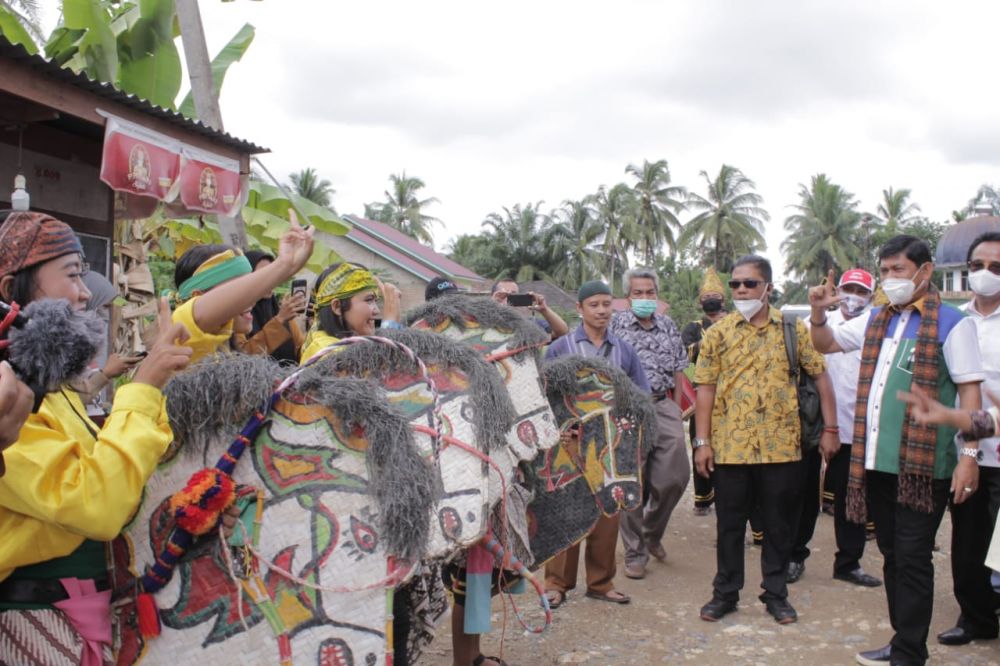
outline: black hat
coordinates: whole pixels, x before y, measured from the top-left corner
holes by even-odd
[[[429,301],[441,296],[460,292],[459,287],[451,280],[441,276],[437,276],[428,283],[425,289],[425,301]]]

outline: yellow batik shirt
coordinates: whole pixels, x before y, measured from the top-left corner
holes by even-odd
[[[783,337],[781,310],[769,306],[769,319],[761,329],[751,325],[738,313],[730,314],[705,331],[693,381],[699,385],[715,385],[716,389],[711,421],[711,443],[717,464],[747,464],[792,462],[801,459],[799,415],[796,389],[789,375],[789,365]],[[800,320],[796,322],[800,366],[812,377],[825,371],[824,357],[814,349],[804,323]]]

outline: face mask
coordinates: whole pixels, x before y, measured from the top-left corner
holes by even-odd
[[[655,313],[657,302],[652,299],[631,299],[631,309],[636,316],[641,319],[646,319]]]
[[[846,294],[842,297],[841,304],[845,314],[851,317],[856,317],[865,311],[870,303],[870,298],[868,298],[852,294]]]
[[[904,278],[890,278],[882,280],[882,288],[887,298],[892,305],[905,305],[911,301],[914,293],[918,287],[914,282],[912,278],[908,279]],[[922,287],[925,281],[922,281],[920,286]]]
[[[716,314],[722,310],[723,301],[720,299],[708,299],[702,302],[702,309],[705,314]]]
[[[757,314],[764,305],[765,300],[767,297],[767,291],[765,290],[764,294],[758,299],[733,300],[734,306],[748,322]]]
[[[969,284],[972,290],[978,295],[985,297],[991,297],[1000,294],[1000,277],[992,273],[986,268],[970,273],[969,278]]]

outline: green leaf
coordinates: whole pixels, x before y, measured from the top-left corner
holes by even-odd
[[[141,0],[139,7],[140,16],[131,29],[119,35],[120,52],[125,56],[121,61],[120,86],[123,90],[164,108],[173,108],[181,84],[182,72],[180,56],[173,37],[172,30],[175,7],[173,0]]]
[[[245,24],[237,33],[223,48],[216,57],[212,60],[211,67],[214,95],[218,98],[228,69],[231,65],[240,60],[247,50],[255,37],[255,28],[250,24]],[[197,118],[193,96],[190,91],[180,105],[179,112],[188,118]]]
[[[38,53],[38,48],[34,41],[15,14],[0,5],[0,34],[3,34],[11,43],[22,45],[30,54],[34,55]]]
[[[69,29],[86,31],[79,43],[80,51],[86,51],[90,65],[88,74],[101,81],[114,84],[118,79],[119,62],[116,38],[110,26],[111,22],[105,3],[92,0],[62,0],[63,26]]]
[[[46,57],[54,61],[61,66],[65,66],[66,62],[76,55],[79,49],[79,41],[85,35],[86,31],[82,30],[70,30],[64,26],[60,26],[55,29],[44,46],[44,52]]]
[[[293,201],[300,214],[306,216],[307,220],[299,220],[303,224],[315,225],[320,230],[333,235],[344,235],[351,229],[351,225],[339,217],[331,210],[306,199],[291,193],[291,200],[277,187],[258,181],[251,181],[248,200],[243,212],[244,220],[255,211],[264,212],[284,220],[290,220],[288,211]]]

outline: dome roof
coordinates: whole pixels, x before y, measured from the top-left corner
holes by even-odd
[[[980,215],[948,226],[937,245],[935,256],[936,265],[953,266],[965,264],[967,260],[968,250],[976,238],[986,232],[1000,232],[1000,217],[987,215]]]

